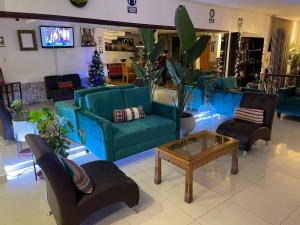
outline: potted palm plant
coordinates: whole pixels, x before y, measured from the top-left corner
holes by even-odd
[[[210,37],[206,36],[202,36],[197,40],[195,28],[185,7],[181,5],[176,9],[175,20],[175,24],[176,28],[180,41],[180,45],[181,59],[178,63],[171,60],[167,60],[167,68],[172,80],[176,86],[177,94],[177,106],[178,106],[181,118],[181,135],[185,135],[189,133],[194,129],[195,125],[195,119],[191,113],[185,112],[185,108],[190,98],[192,93],[191,89],[197,88],[197,81],[203,73],[199,70],[194,70],[193,66],[195,62],[202,54],[205,50]]]
[[[133,68],[135,73],[139,79],[142,79],[144,84],[149,87],[149,89],[151,92],[151,96],[153,97],[156,85],[161,81],[162,75],[162,71],[161,69],[157,69],[156,63],[159,57],[162,53],[165,45],[164,41],[161,38],[156,44],[154,34],[152,29],[148,28],[140,28],[139,30],[140,36],[143,42],[144,46],[144,48],[142,52],[143,57],[145,57],[145,65],[141,65],[140,63],[134,62],[133,63]]]

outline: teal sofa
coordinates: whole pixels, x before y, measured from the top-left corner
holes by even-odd
[[[286,115],[299,117],[300,115],[300,96],[296,95],[295,94],[296,87],[300,88],[300,78],[298,78],[296,82],[296,86],[289,87],[285,88],[282,88],[278,90],[279,99],[278,104],[276,110],[278,118],[282,117],[281,116],[281,114],[286,114]]]
[[[115,161],[158,146],[174,140],[179,137],[179,117],[178,108],[151,101],[150,93],[148,88],[131,88],[129,89],[116,89],[89,94],[85,96],[86,108],[77,112],[78,118],[78,127],[85,132],[85,144],[86,148],[99,158],[104,160]],[[138,106],[142,105],[146,114],[146,118],[138,120],[122,123],[113,123],[113,110]]]
[[[210,101],[211,105],[215,108],[216,112],[217,113],[225,116],[229,118],[233,118],[235,108],[239,106],[242,98],[243,94],[242,92],[225,90],[219,89],[215,89],[212,94],[211,97]],[[204,89],[200,88],[196,88],[193,92],[192,104],[191,108],[196,111],[199,110],[203,103],[204,99]]]
[[[114,86],[105,86],[93,87],[91,88],[78,90],[74,92],[74,105],[64,101],[59,101],[55,103],[56,112],[59,116],[67,119],[71,122],[74,127],[73,131],[69,130],[68,131],[67,136],[74,141],[80,143],[81,139],[78,130],[79,128],[77,115],[79,110],[86,109],[86,105],[85,96],[89,94],[96,93],[109,90],[118,89],[123,89],[138,88],[134,85],[130,84],[128,85]]]

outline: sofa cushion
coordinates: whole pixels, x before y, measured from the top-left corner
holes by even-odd
[[[141,88],[135,88],[123,90],[124,100],[124,101],[126,108],[130,108],[140,106],[138,105],[142,105],[146,114],[151,114],[152,112],[152,103],[149,89],[148,87],[145,87]]]
[[[176,129],[176,122],[172,120],[156,115],[151,114],[153,115],[148,115],[146,118],[139,120],[131,122],[132,123],[146,128],[147,130],[147,135],[148,139],[153,139],[166,135],[173,133],[175,133]]]
[[[264,116],[264,110],[254,109],[248,108],[238,107],[235,109],[234,118],[237,119],[238,119],[255,123],[259,124],[263,124]]]
[[[139,107],[121,109],[115,109],[113,112],[113,118],[115,123],[121,123],[140,119],[145,118],[145,114],[142,106],[137,106]]]
[[[87,174],[84,169],[71,160],[68,159],[63,157],[60,157],[61,160],[68,170],[72,177],[72,179],[77,189],[82,192],[86,194],[91,194],[93,191],[93,185],[91,180]]]
[[[115,124],[114,122],[113,126],[114,130],[114,135],[115,147],[118,149],[123,147],[127,147],[133,145],[143,142],[147,140],[147,129],[144,127],[139,125],[132,122],[128,122],[128,123]]]
[[[113,119],[113,110],[116,109],[120,109],[125,108],[125,106],[123,98],[122,91],[118,89],[114,90],[106,91],[90,94],[89,93],[86,97],[86,101],[87,109],[91,112],[110,121],[114,120]]]

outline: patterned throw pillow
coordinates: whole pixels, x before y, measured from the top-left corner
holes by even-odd
[[[295,90],[295,94],[296,96],[300,96],[300,87],[297,87]]]
[[[60,89],[69,88],[73,88],[73,85],[71,81],[66,81],[68,82],[58,82],[58,88]]]
[[[91,194],[93,191],[93,187],[91,179],[89,177],[83,168],[79,166],[74,162],[73,161],[66,158],[61,157],[61,159],[64,164],[70,173],[72,177],[74,183],[78,190],[86,194]]]
[[[122,109],[118,109],[113,111],[113,116],[115,124],[116,123],[120,123],[135,120],[145,118],[145,115],[144,110],[142,106],[138,106],[138,107]]]
[[[263,124],[264,116],[264,112],[263,110],[255,109],[246,108],[240,107],[238,107],[235,109],[234,118],[237,119],[243,120],[259,124]]]

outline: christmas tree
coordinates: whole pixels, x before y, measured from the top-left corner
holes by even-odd
[[[105,83],[104,66],[99,53],[96,49],[92,57],[92,61],[90,65],[89,66],[89,82],[92,87],[104,85]]]

